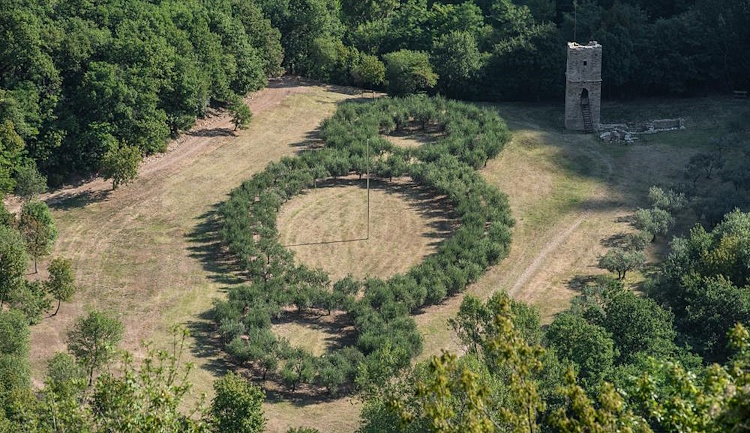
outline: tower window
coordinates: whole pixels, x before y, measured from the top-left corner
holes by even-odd
[[[583,65],[586,66],[587,65],[587,61],[583,61]]]

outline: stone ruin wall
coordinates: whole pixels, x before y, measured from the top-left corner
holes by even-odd
[[[673,119],[659,119],[650,121],[622,124],[600,124],[600,139],[609,142],[622,142],[626,144],[630,144],[637,140],[638,135],[685,129],[684,119],[679,118]]]

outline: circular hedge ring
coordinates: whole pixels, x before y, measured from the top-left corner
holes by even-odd
[[[241,366],[250,368],[261,377],[278,379],[294,392],[302,383],[333,394],[385,380],[407,365],[421,350],[421,338],[409,313],[461,292],[507,254],[510,243],[510,228],[513,224],[506,196],[485,182],[476,171],[499,153],[511,136],[504,122],[494,111],[437,97],[415,96],[401,99],[381,99],[367,103],[346,103],[321,126],[321,134],[325,145],[269,165],[233,191],[220,209],[220,238],[248,279],[248,284],[229,290],[228,299],[215,302],[214,315],[226,352]],[[459,224],[453,235],[442,243],[436,252],[408,271],[385,280],[373,278],[362,281],[347,277],[332,283],[324,271],[294,264],[293,253],[279,244],[276,217],[281,205],[305,189],[316,188],[319,180],[354,174],[364,175],[368,165],[366,149],[369,140],[371,175],[384,179],[408,176],[417,184],[447,198],[454,208]],[[353,325],[352,342],[317,357],[276,337],[271,329],[272,320],[282,317],[292,306],[298,310],[336,311]],[[436,140],[416,148],[399,148],[383,138],[383,134],[413,132],[417,130],[439,136]]]

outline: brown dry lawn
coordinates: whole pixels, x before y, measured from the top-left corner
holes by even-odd
[[[358,95],[346,89],[297,84],[285,80],[255,94],[249,101],[255,115],[250,129],[233,135],[227,116],[215,117],[172,146],[168,154],[145,162],[138,180],[109,194],[109,184],[100,180],[52,194],[47,200],[54,208],[60,234],[55,254],[72,257],[82,289],[57,315],[32,328],[32,356],[35,380],[41,380],[46,361],[55,351],[64,350],[65,329],[89,307],[115,311],[127,325],[123,347],[139,353],[141,341],[152,339],[164,345],[167,327],[174,323],[185,323],[197,336],[189,359],[198,365],[191,377],[197,392],[210,392],[212,381],[225,367],[206,335],[207,323],[204,315],[215,297],[224,296],[220,289],[237,282],[217,258],[215,240],[211,237],[213,209],[234,186],[283,156],[293,154],[312,140],[318,123],[334,111],[337,103]],[[468,289],[468,293],[485,298],[498,290],[508,290],[514,297],[536,304],[546,319],[567,306],[575,291],[573,277],[600,272],[594,266],[607,238],[630,229],[622,219],[644,204],[648,186],[679,181],[679,169],[715,127],[721,101],[700,105],[664,103],[658,107],[659,117],[673,117],[693,109],[702,120],[687,123],[693,130],[654,136],[632,147],[604,144],[588,136],[562,133],[559,106],[505,105],[498,108],[515,133],[512,143],[482,171],[487,180],[508,193],[516,224],[511,255]],[[426,218],[424,204],[405,193],[389,191],[387,185],[372,192],[381,205],[373,207],[372,238],[378,237],[387,248],[380,250],[351,243],[322,246],[295,247],[299,260],[326,267],[335,277],[348,273],[383,276],[406,269],[434,249],[434,243],[445,235],[445,213]],[[286,205],[279,219],[284,241],[300,243],[320,240],[334,234],[356,235],[362,228],[356,204],[364,197],[358,185],[341,186],[313,190]],[[303,398],[281,401],[271,397],[265,407],[269,432],[284,432],[290,426],[309,425],[327,432],[352,432],[357,428],[360,405],[357,400],[314,401]],[[462,297],[455,297],[415,318],[425,339],[425,356],[443,349],[460,349],[445,323],[456,312]],[[300,336],[299,341],[329,338],[320,331],[286,324],[276,331]],[[604,106],[604,112],[630,115],[644,108],[641,104]],[[403,239],[391,231],[408,230]],[[331,206],[335,213],[321,212]]]
[[[391,182],[372,180],[370,186],[370,226],[368,239],[367,216],[367,195],[364,181],[354,176],[306,192],[284,205],[279,213],[278,222],[281,242],[294,252],[296,259],[310,266],[322,268],[329,273],[332,282],[349,274],[362,279],[368,277],[387,278],[395,274],[405,272],[436,250],[439,243],[450,234],[453,220],[447,207],[442,201],[405,179],[395,179]]]

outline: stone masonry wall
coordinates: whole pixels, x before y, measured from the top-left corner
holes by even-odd
[[[601,97],[601,74],[602,46],[593,40],[587,45],[581,45],[572,42],[568,44],[568,53],[566,77],[565,124],[566,129],[584,131],[584,124],[580,103],[582,90],[587,89],[589,98],[594,129],[598,129],[600,121]]]

